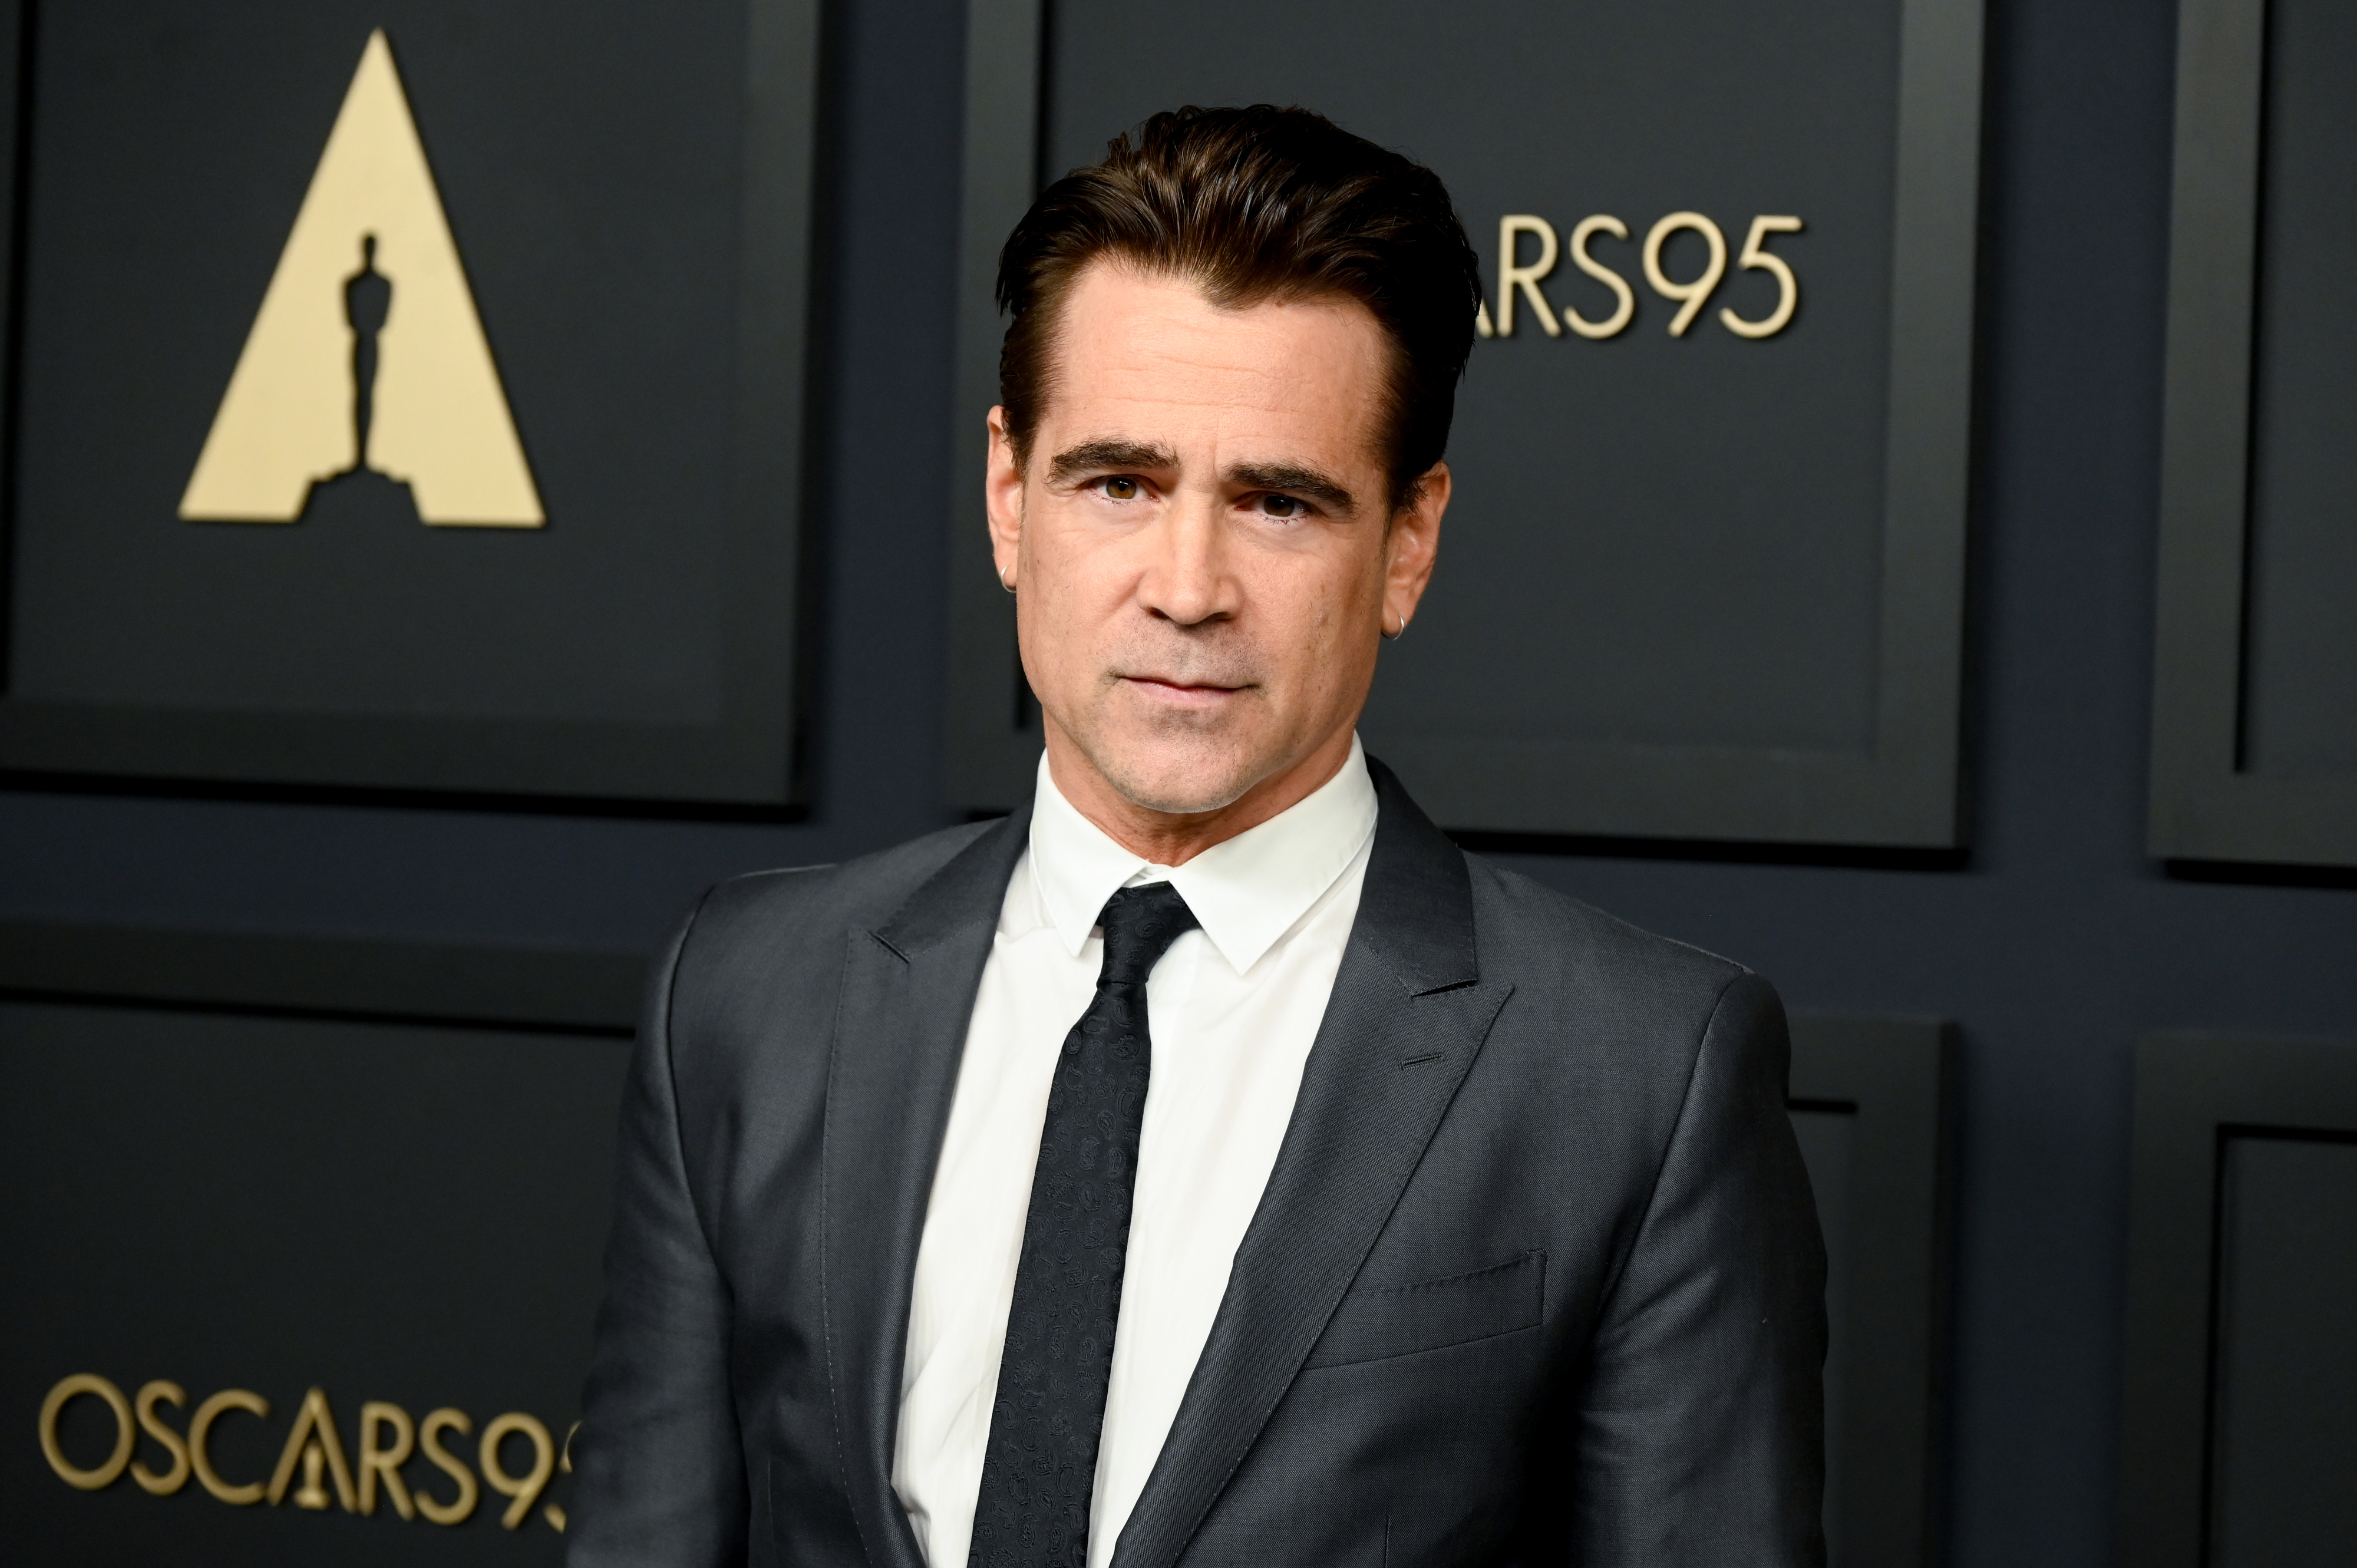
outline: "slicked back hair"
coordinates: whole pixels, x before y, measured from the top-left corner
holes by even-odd
[[[1127,133],[1114,139],[1103,162],[1073,171],[1048,188],[1015,229],[1000,253],[996,287],[999,308],[1012,315],[1000,356],[1000,403],[1017,465],[1028,467],[1032,438],[1051,392],[1062,297],[1088,263],[1106,258],[1187,279],[1220,307],[1319,299],[1351,299],[1369,309],[1394,348],[1383,421],[1392,510],[1412,499],[1419,478],[1445,455],[1457,387],[1469,353],[1480,295],[1477,260],[1442,182],[1428,169],[1301,109],[1260,104],[1243,108],[1183,108],[1147,119],[1134,144]]]

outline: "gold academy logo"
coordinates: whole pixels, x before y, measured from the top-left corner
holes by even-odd
[[[533,528],[545,522],[540,501],[387,39],[382,29],[371,35],[178,509],[187,521],[291,522],[302,519],[318,486],[406,486],[417,517],[426,524]]]

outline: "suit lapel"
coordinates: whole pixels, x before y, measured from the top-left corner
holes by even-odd
[[[1168,1568],[1176,1562],[1296,1375],[1381,1231],[1512,986],[1478,974],[1469,876],[1462,854],[1423,816],[1386,768],[1370,760],[1380,795],[1377,837],[1350,940],[1305,1073],[1291,1122],[1262,1201],[1237,1252],[1225,1297],[1162,1452],[1120,1539],[1112,1568]]]
[[[1028,807],[983,834],[940,870],[881,927],[849,930],[829,1072],[823,1163],[823,1282],[828,1361],[846,1488],[870,1562],[893,1568],[923,1568],[921,1554],[889,1485],[912,1280],[926,1208],[972,1011],[1009,877],[1028,841]]]

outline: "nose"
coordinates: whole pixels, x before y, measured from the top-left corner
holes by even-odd
[[[1139,582],[1140,601],[1147,612],[1184,628],[1232,618],[1240,598],[1228,559],[1228,546],[1219,512],[1218,496],[1184,490],[1167,508],[1153,532],[1153,554]]]

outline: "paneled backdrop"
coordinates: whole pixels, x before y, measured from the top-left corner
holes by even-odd
[[[1830,852],[1522,839],[1482,842],[1523,871],[1647,925],[1756,965],[1801,1009],[1953,1019],[1959,1105],[1943,1532],[1949,1562],[1973,1568],[2104,1564],[2115,1542],[2136,1041],[2160,1031],[2240,1037],[2357,1035],[2357,892],[2345,874],[2165,863],[2147,843],[2177,6],[2163,0],[2013,0],[1988,12],[1974,491],[1965,637],[1964,850]],[[507,809],[406,798],[19,780],[0,794],[0,918],[634,953],[651,950],[703,885],[736,871],[848,856],[944,823],[946,412],[953,403],[965,27],[964,0],[835,0],[824,11],[803,546],[802,806],[789,812]],[[2307,1167],[2245,1165],[2250,1193],[2276,1190]],[[1319,62],[1305,58],[1294,76],[1304,102],[1318,102]],[[30,1444],[13,1406],[5,1442]]]

